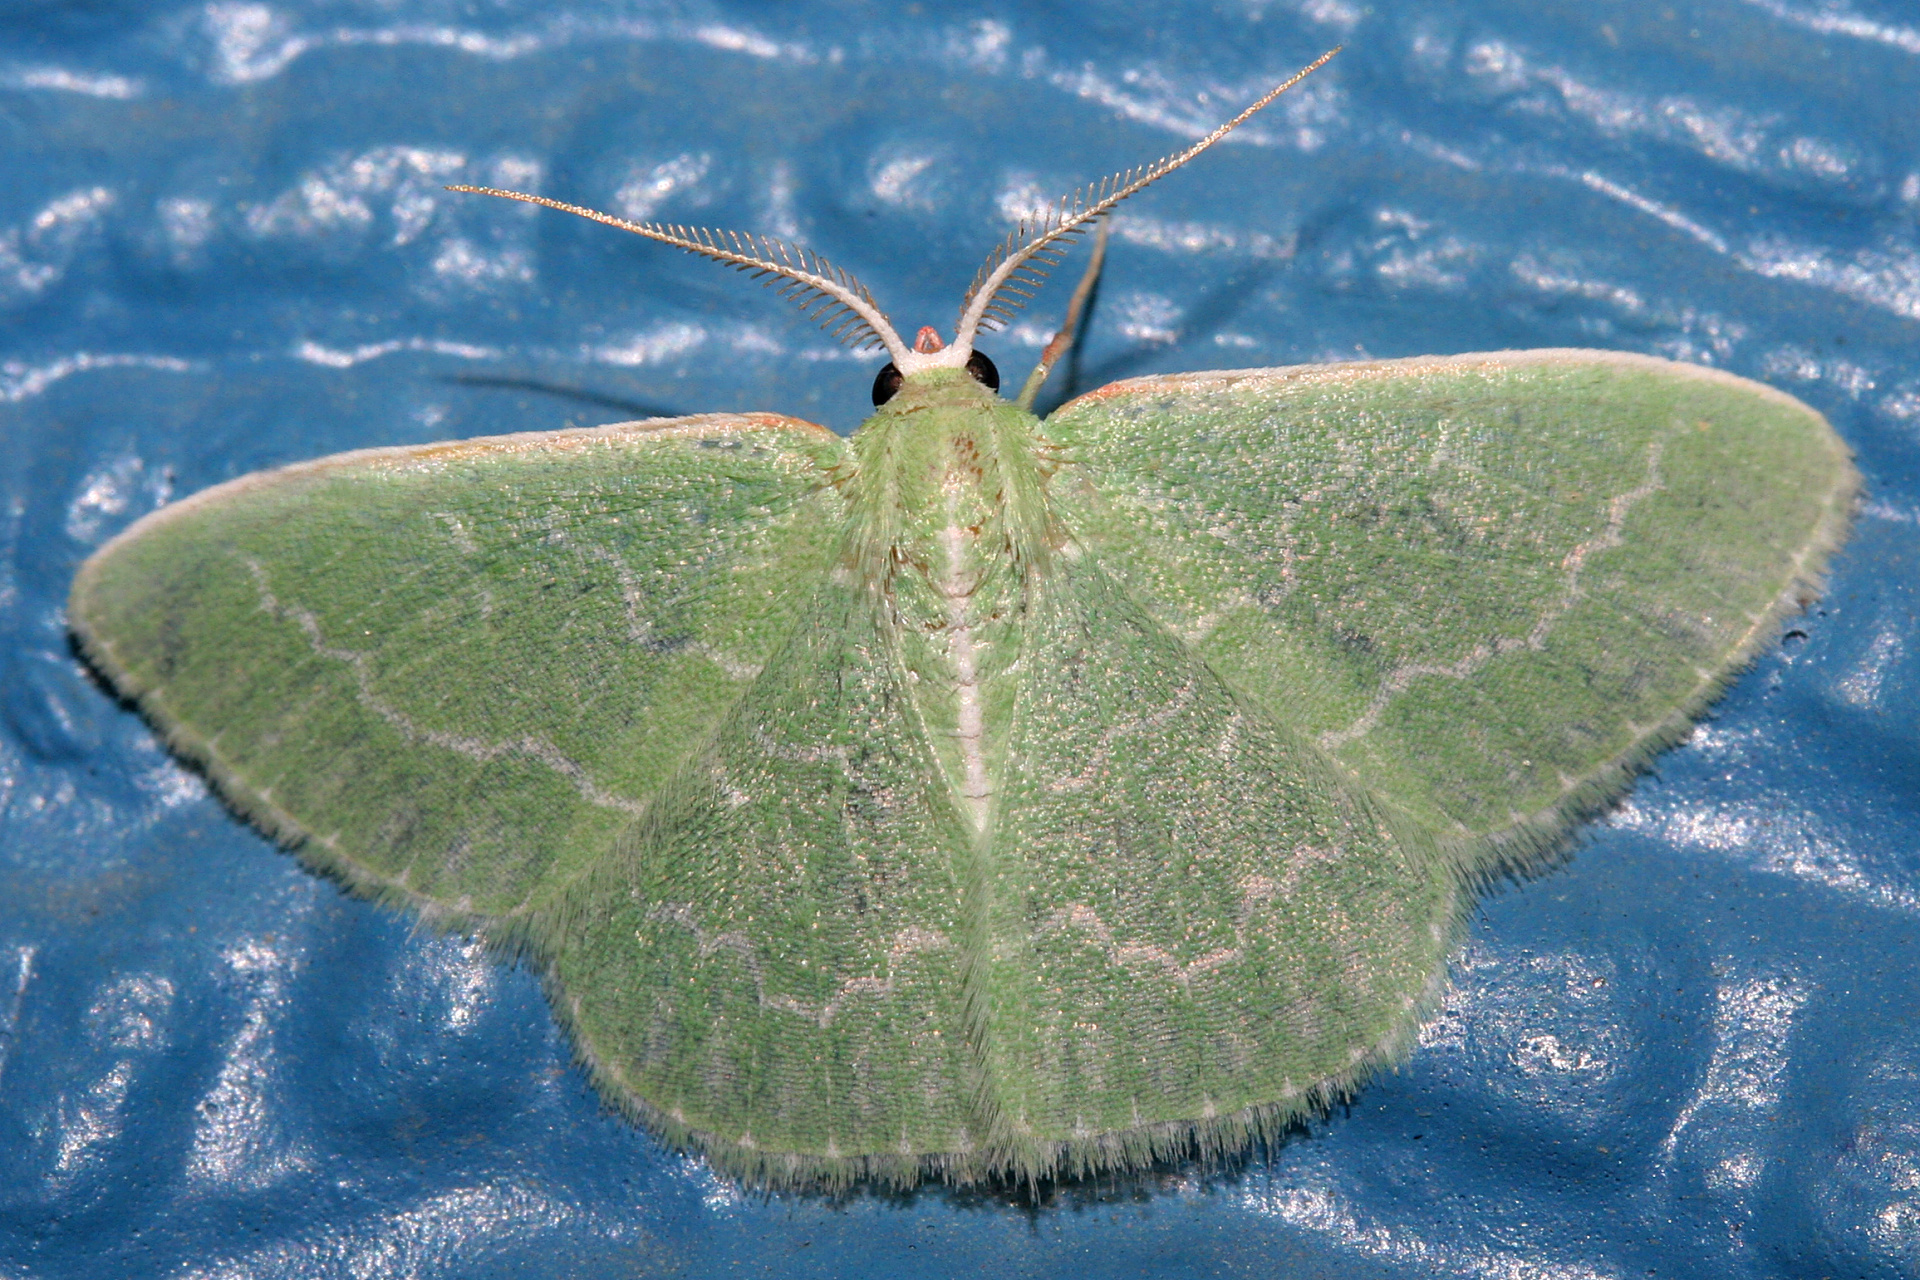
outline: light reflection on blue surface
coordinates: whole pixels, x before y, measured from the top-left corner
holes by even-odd
[[[1920,289],[1919,22],[1895,3],[1300,3],[941,5],[219,1],[175,6],[18,6],[0,17],[0,315],[0,1007],[0,1277],[783,1275],[1881,1276],[1920,1274],[1920,717]],[[1772,382],[1826,411],[1859,454],[1869,497],[1826,595],[1556,873],[1490,895],[1413,1059],[1280,1149],[1228,1172],[1181,1170],[1063,1195],[1036,1212],[941,1192],[839,1203],[748,1195],[603,1110],[573,1064],[532,975],[342,895],[237,823],[73,662],[60,610],[75,565],[138,515],[236,474],[338,450],[704,410],[774,409],[849,429],[862,416],[875,361],[840,349],[743,281],[601,227],[441,190],[449,181],[529,188],[640,218],[706,222],[795,238],[858,273],[902,325],[946,324],[981,255],[1021,216],[1086,181],[1173,150],[1336,41],[1348,51],[1226,146],[1124,209],[1078,378],[1082,388],[1134,373],[1511,347],[1596,345],[1694,360]],[[989,348],[1011,378],[1048,337],[1062,299],[1045,297]]]

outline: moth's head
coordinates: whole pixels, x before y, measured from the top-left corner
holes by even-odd
[[[933,326],[923,326],[919,331],[909,355],[908,367],[903,371],[899,360],[891,360],[879,370],[872,387],[873,404],[878,408],[895,398],[909,377],[937,369],[963,369],[970,379],[989,391],[998,392],[1001,377],[992,360],[982,352],[946,345]]]

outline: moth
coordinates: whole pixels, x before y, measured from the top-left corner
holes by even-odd
[[[1029,407],[1068,330],[1012,402],[974,342],[1020,307],[1073,240],[1124,199],[1186,164],[1323,62],[1324,57],[1187,150],[1081,191],[1021,225],[985,260],[948,342],[928,328],[908,345],[858,281],[816,254],[760,236],[626,221],[536,196],[492,192],[589,216],[762,277],[845,340],[885,348],[873,415],[848,437],[775,413],[716,414],[349,453],[236,479],[149,514],[84,563],[71,590],[70,623],[87,657],[243,815],[352,890],[531,957],[596,1084],[611,1102],[730,1173],[771,1186],[985,1179],[1132,1170],[1172,1156],[1233,1151],[1280,1130],[1408,1051],[1478,885],[1545,858],[1688,726],[1814,590],[1847,525],[1859,478],[1822,417],[1782,392],[1714,370],[1600,350],[1506,352],[1135,378],[1099,388],[1038,421]]]

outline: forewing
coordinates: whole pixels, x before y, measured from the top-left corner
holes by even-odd
[[[986,886],[990,937],[984,1045],[999,1141],[1029,1169],[1124,1167],[1199,1145],[1232,1150],[1323,1102],[1401,1048],[1418,1009],[1435,995],[1457,908],[1451,869],[1418,836],[1396,832],[1325,754],[1236,694],[1185,645],[1145,614],[1089,556],[1066,554],[1047,575],[1026,642]]]
[[[1066,405],[1046,427],[1069,464],[1053,486],[1061,518],[1099,550],[1136,598],[1257,706],[1332,751],[1370,785],[1478,861],[1547,844],[1578,811],[1616,792],[1640,758],[1675,738],[1810,588],[1845,530],[1858,480],[1844,447],[1820,416],[1781,392],[1715,371],[1611,352],[1539,351],[1150,378],[1116,384]]]
[[[669,1133],[705,1147],[726,1169],[766,1182],[844,1181],[862,1172],[911,1183],[930,1157],[962,1163],[985,1137],[975,1117],[965,1014],[968,932],[961,922],[972,848],[906,687],[908,677],[876,593],[852,581],[826,583],[815,593],[787,643],[654,810],[621,843],[617,856],[572,890],[554,951],[568,1015],[602,1082]]]
[[[667,779],[750,686],[823,568],[840,503],[824,476],[843,448],[825,429],[770,415],[716,415],[342,455],[226,483],[142,520],[88,561],[73,586],[69,619],[89,657],[245,814],[360,888],[455,914],[522,915],[644,814]]]

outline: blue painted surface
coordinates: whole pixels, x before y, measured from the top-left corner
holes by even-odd
[[[0,663],[0,1277],[1118,1276],[1876,1277],[1920,1274],[1920,637],[1920,235],[1920,11],[1866,0],[1421,2],[824,4],[356,3],[66,4],[23,0],[0,11]],[[1244,135],[1125,209],[1079,376],[1082,389],[1124,374],[1509,347],[1595,345],[1695,359],[1773,382],[1826,411],[1859,453],[1869,504],[1822,603],[1555,873],[1491,896],[1456,964],[1454,993],[1409,1064],[1258,1164],[1065,1195],[1035,1211],[930,1192],[905,1201],[745,1197],[599,1107],[528,975],[341,894],[238,824],[73,662],[60,609],[74,566],[142,511],[236,474],[348,448],[702,410],[772,408],[849,429],[874,373],[735,276],[603,228],[439,190],[449,180],[525,186],[622,212],[789,234],[859,273],[902,326],[947,325],[973,268],[1023,204],[1170,151],[1330,44],[1349,50]],[[1017,379],[1065,295],[988,350]]]

